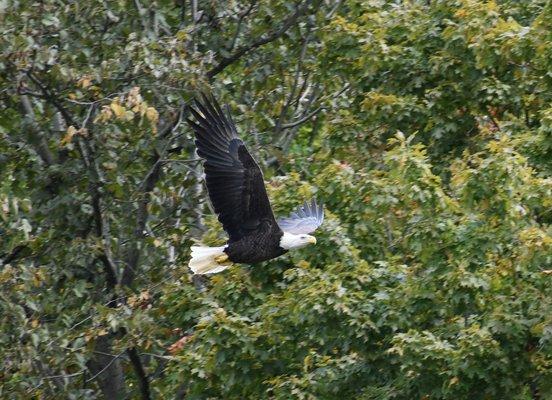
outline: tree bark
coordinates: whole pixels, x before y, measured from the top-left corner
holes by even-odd
[[[95,344],[96,356],[88,363],[89,371],[93,374],[93,378],[97,379],[100,389],[105,398],[111,400],[122,400],[127,399],[127,395],[123,368],[119,358],[115,355],[110,355],[111,349],[112,335],[105,335],[97,338]]]

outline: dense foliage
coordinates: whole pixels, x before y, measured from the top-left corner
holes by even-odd
[[[552,5],[544,1],[386,1],[380,0],[176,1],[56,1],[0,0],[0,359],[0,398],[13,399],[518,399],[552,399],[552,26]],[[276,213],[282,214],[314,195],[326,204],[326,222],[317,234],[318,244],[261,265],[239,266],[209,278],[192,277],[187,267],[190,245],[197,239],[208,245],[224,243],[224,235],[210,210],[190,130],[185,123],[187,102],[206,89],[230,105],[243,137],[262,166]]]

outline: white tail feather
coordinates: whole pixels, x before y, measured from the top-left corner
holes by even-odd
[[[190,269],[192,270],[194,274],[211,274],[220,272],[228,268],[232,264],[228,262],[220,265],[216,260],[217,257],[225,255],[224,250],[227,246],[217,247],[210,247],[192,246],[191,249],[192,250],[191,257],[189,264]]]

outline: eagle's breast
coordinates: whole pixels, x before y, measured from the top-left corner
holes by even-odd
[[[280,230],[280,232],[267,231],[260,234],[254,234],[244,237],[238,241],[230,243],[224,251],[229,257],[230,261],[237,263],[251,264],[268,260],[279,256],[287,252],[286,250],[280,247],[280,240],[283,234]]]

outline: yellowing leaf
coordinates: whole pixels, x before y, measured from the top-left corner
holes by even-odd
[[[71,143],[73,137],[77,132],[76,128],[73,126],[69,126],[66,133],[60,142],[62,146],[65,146]]]
[[[113,170],[115,169],[117,165],[115,163],[111,162],[105,162],[101,165],[107,170]]]
[[[102,108],[101,112],[98,114],[94,120],[94,123],[101,122],[105,122],[109,120],[113,115],[113,113],[110,107],[106,105],[105,104]]]
[[[159,115],[156,109],[152,107],[148,107],[146,110],[146,116],[148,119],[152,124],[156,124],[158,122],[159,116]]]
[[[86,88],[90,86],[92,81],[90,77],[86,75],[85,75],[76,83],[83,88]]]
[[[183,349],[186,344],[186,343],[190,341],[192,337],[191,335],[187,335],[182,337],[175,342],[167,348],[168,352],[172,354],[174,354]]]
[[[131,110],[127,110],[124,114],[124,118],[126,121],[130,121],[134,118],[135,114]]]
[[[138,86],[131,88],[129,92],[129,96],[134,97],[139,95],[140,93],[140,87],[136,87]]]
[[[449,382],[449,384],[450,386],[455,385],[459,383],[459,378],[455,376],[456,377],[451,378]]]
[[[112,102],[110,106],[111,109],[117,118],[124,118],[126,112],[125,108],[116,102]]]
[[[179,30],[176,34],[176,38],[180,41],[185,41],[187,37],[187,32],[184,30]]]

